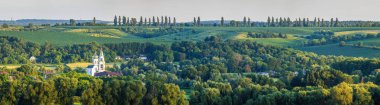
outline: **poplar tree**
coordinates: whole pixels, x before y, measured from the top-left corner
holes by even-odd
[[[318,18],[317,27],[318,27],[322,26],[320,24],[320,18]]]
[[[193,26],[196,26],[197,25],[197,21],[195,16],[193,19]]]
[[[96,18],[94,16],[93,21],[93,25],[96,25]]]
[[[156,21],[154,15],[152,19],[153,26],[156,26]]]
[[[168,17],[168,21],[170,21],[168,23],[170,27],[171,25],[171,17]]]
[[[334,26],[337,27],[339,26],[339,23],[338,18],[336,18]]]
[[[246,26],[247,20],[245,16],[243,19],[243,23],[244,25],[242,26]]]
[[[121,25],[121,17],[120,15],[118,21],[120,27]]]
[[[330,27],[333,27],[334,25],[334,20],[335,19],[331,18],[330,23]]]
[[[198,15],[197,25],[200,26],[201,22],[200,24],[201,20],[199,16]]]
[[[142,26],[143,22],[143,17],[141,15],[140,18],[139,26]]]
[[[224,17],[221,17],[221,26],[224,26]]]
[[[306,20],[307,19],[303,18],[302,23],[302,27],[305,27],[306,25]]]
[[[159,17],[156,18],[157,20],[156,26],[159,26],[160,25],[160,21]]]
[[[147,18],[145,16],[144,20],[144,24],[146,27],[147,23]]]
[[[130,25],[130,18],[128,16],[126,24],[127,26]]]
[[[271,24],[271,19],[268,15],[267,24],[268,28]]]
[[[148,26],[149,25],[150,27],[151,23],[151,18],[149,18]]]
[[[321,26],[324,27],[326,25],[323,23],[325,23],[323,18],[322,17]]]
[[[122,19],[123,25],[126,25],[126,18],[127,17],[123,16],[123,21]]]
[[[168,19],[166,15],[165,17],[165,21],[164,25],[167,26],[168,24]]]
[[[279,24],[279,19],[277,17],[275,23],[276,23],[275,26],[278,26]]]
[[[114,26],[117,26],[117,16],[115,14],[114,21]]]
[[[164,18],[165,17],[161,16],[161,25],[164,25]]]
[[[251,20],[252,19],[248,18],[248,26],[251,27]]]
[[[173,21],[173,25],[176,26],[176,18],[174,16]]]

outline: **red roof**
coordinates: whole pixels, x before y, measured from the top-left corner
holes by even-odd
[[[95,73],[95,76],[119,76],[123,74],[116,72],[103,71],[105,72],[101,72]]]
[[[5,75],[10,74],[8,72],[4,71],[0,71],[0,74],[4,74]]]

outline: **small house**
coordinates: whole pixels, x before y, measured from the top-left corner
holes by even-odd
[[[147,60],[148,59],[145,55],[141,55],[140,54],[139,59],[143,60]]]
[[[29,59],[30,62],[36,62],[37,60],[38,59],[34,56],[31,56]]]
[[[116,55],[115,60],[122,60],[122,57],[121,56],[117,56]]]

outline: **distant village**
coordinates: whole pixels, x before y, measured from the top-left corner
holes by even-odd
[[[123,74],[120,72],[115,72],[107,71],[106,68],[106,62],[104,56],[104,54],[102,50],[100,50],[98,56],[96,52],[92,57],[92,64],[87,66],[85,69],[86,70],[86,74],[93,76],[119,76]],[[148,57],[142,54],[135,56],[127,56],[125,57],[117,56],[113,59],[120,61],[125,61],[133,59],[138,59],[146,61],[148,60]],[[38,62],[39,58],[35,57],[36,56],[31,56],[29,59],[30,62],[34,63]],[[46,79],[48,75],[54,74],[54,70],[48,70],[44,72],[44,76]]]

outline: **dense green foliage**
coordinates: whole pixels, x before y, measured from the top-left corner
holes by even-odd
[[[48,43],[41,45],[30,42],[26,42],[16,37],[1,37],[0,59],[8,59],[1,62],[5,64],[34,63],[28,60],[30,56],[35,56],[39,59],[35,63],[57,63],[58,67],[54,70],[55,74],[46,74],[47,69],[42,66],[37,66],[32,64],[24,65],[17,69],[9,69],[1,68],[0,80],[0,91],[7,94],[0,94],[2,104],[66,104],[81,103],[86,105],[103,104],[166,104],[175,105],[198,104],[228,104],[232,105],[251,104],[269,105],[278,104],[298,104],[302,105],[333,104],[379,104],[380,84],[378,70],[380,59],[359,58],[336,56],[322,56],[312,53],[299,51],[294,49],[264,45],[249,41],[224,40],[220,37],[210,36],[201,41],[195,42],[185,41],[172,43],[172,45],[157,45],[150,43],[134,43],[100,44],[95,43],[65,46],[54,46]],[[87,76],[82,68],[72,69],[59,64],[73,62],[89,62],[94,52],[99,50],[103,49],[107,62],[115,61],[115,56],[128,57],[132,58],[119,65],[107,68],[109,71],[120,72],[125,76],[111,77],[95,77]],[[147,56],[149,60],[145,61],[135,58],[142,54]]]
[[[248,37],[255,38],[287,38],[289,37],[285,34],[279,33],[278,34],[266,32],[267,33],[256,33],[248,32]]]

